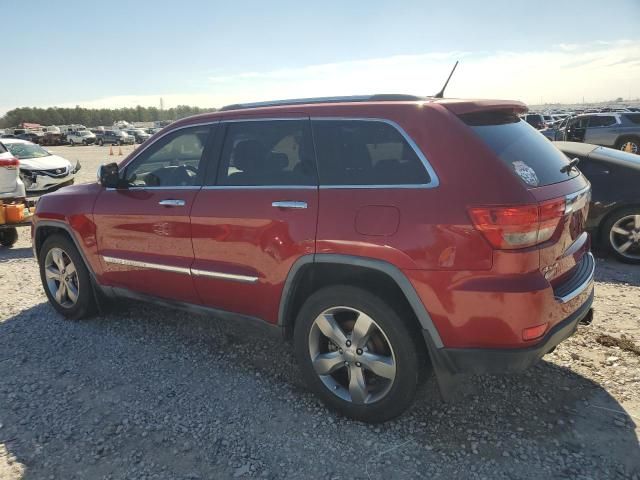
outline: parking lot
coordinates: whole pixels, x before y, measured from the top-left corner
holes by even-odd
[[[291,346],[232,323],[125,301],[118,308],[88,321],[65,321],[46,301],[30,245],[29,230],[22,227],[18,244],[0,253],[0,479],[38,478],[91,479],[107,478],[164,479],[255,478],[385,479],[390,478],[617,478],[640,479],[640,268],[598,258],[594,322],[583,327],[534,368],[519,376],[463,378],[459,397],[449,403],[441,402],[433,378],[426,380],[412,409],[398,419],[377,426],[345,419],[327,410],[305,387],[297,369]],[[55,154],[83,163],[78,182],[93,181],[99,163],[122,160],[134,147],[113,147],[115,155],[109,157],[109,147],[50,147]]]

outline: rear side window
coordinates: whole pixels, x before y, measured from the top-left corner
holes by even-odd
[[[365,120],[320,120],[312,120],[312,125],[318,163],[320,185],[419,185],[428,184],[431,180],[424,165],[415,150],[395,127],[383,121]]]
[[[293,185],[317,185],[313,159],[313,152],[308,120],[265,120],[260,121],[232,122],[228,124],[222,154],[218,184],[230,186],[270,186]]]
[[[615,125],[617,123],[615,116],[592,116],[589,120],[589,127],[603,127]]]
[[[540,133],[516,116],[506,113],[489,113],[462,115],[461,119],[493,150],[500,160],[518,176],[527,185],[533,187],[542,186],[561,182],[579,175],[577,170],[573,169],[568,173],[561,172],[561,168],[568,164],[568,158]]]
[[[640,113],[636,114],[629,114],[623,115],[627,118],[626,119],[635,124],[640,124]]]

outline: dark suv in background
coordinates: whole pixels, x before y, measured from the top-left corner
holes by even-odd
[[[175,122],[119,163],[102,166],[98,183],[74,186],[43,197],[37,205],[32,232],[44,290],[55,310],[70,318],[83,318],[95,312],[97,299],[123,296],[264,325],[292,341],[300,368],[310,388],[329,405],[358,420],[379,421],[398,415],[411,404],[423,370],[433,368],[443,391],[461,373],[516,372],[529,367],[575,331],[578,322],[592,315],[594,261],[585,227],[591,185],[560,151],[518,116],[527,110],[520,102],[450,100],[402,95],[383,95],[237,105]]]
[[[96,143],[101,146],[108,144],[118,145],[131,144],[135,144],[135,137],[127,134],[126,132],[121,131],[107,130],[102,131],[95,132],[96,138]]]

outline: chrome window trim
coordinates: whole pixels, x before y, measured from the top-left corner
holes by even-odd
[[[414,151],[424,166],[430,178],[429,182],[424,184],[394,185],[330,185],[320,184],[320,188],[324,189],[329,188],[422,188],[435,188],[439,186],[439,178],[424,154],[415,142],[399,124],[392,120],[383,118],[369,117],[310,117],[311,122],[316,121],[366,121],[386,123],[397,130]],[[316,156],[316,164],[318,162]]]
[[[247,122],[270,121],[308,121],[310,116],[294,117],[258,117],[250,116],[252,117],[241,118],[225,119],[221,119],[219,123],[230,123]]]
[[[117,257],[102,255],[102,259],[107,263],[126,266],[165,271],[193,276],[207,277],[228,280],[236,281],[244,283],[255,283],[260,279],[255,276],[242,275],[184,267],[179,267],[163,264],[125,259]]]
[[[133,191],[146,190],[199,190],[203,187],[199,186],[148,186],[150,187],[142,186],[132,186],[134,187],[129,187],[125,189],[110,188],[106,188],[107,191],[128,191],[135,190]]]
[[[258,277],[254,276],[224,273],[223,272],[211,271],[191,268],[192,275],[197,276],[213,278],[221,279],[230,280],[236,281],[244,283],[254,283],[258,281]]]

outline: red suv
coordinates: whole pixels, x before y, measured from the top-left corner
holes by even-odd
[[[590,184],[566,157],[532,127],[518,117],[527,110],[520,102],[459,100],[383,95],[236,105],[173,123],[120,163],[101,166],[98,183],[73,186],[43,197],[38,204],[33,227],[33,242],[46,295],[57,311],[74,320],[92,314],[101,298],[129,297],[268,325],[292,341],[307,384],[330,406],[358,420],[379,421],[398,415],[411,404],[422,371],[433,367],[442,391],[461,373],[514,372],[529,367],[575,331],[577,323],[592,314],[594,261],[584,229],[590,194]]]

